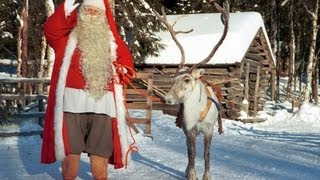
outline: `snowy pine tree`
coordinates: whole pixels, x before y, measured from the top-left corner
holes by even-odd
[[[134,57],[136,64],[142,64],[147,56],[157,56],[159,50],[164,48],[162,44],[160,44],[160,38],[154,34],[159,31],[164,29],[163,25],[156,18],[152,12],[150,8],[154,9],[161,14],[161,9],[164,5],[167,14],[188,14],[197,13],[214,12],[215,10],[214,6],[207,1],[209,0],[161,0],[163,1],[155,0],[120,0],[115,2],[115,15],[117,20],[120,34],[124,37],[124,39],[127,43]]]
[[[161,39],[154,34],[159,31],[163,27],[153,14],[150,9],[152,4],[152,8],[157,9],[161,8],[161,4],[157,1],[153,0],[146,1],[142,0],[120,0],[116,1],[115,10],[115,14],[117,19],[120,34],[124,37],[124,39],[127,43],[134,57],[135,63],[139,64],[143,63],[145,58],[150,55],[153,56],[157,56],[158,50],[164,48],[159,42]]]
[[[175,14],[188,14],[203,13],[214,12],[215,10],[214,6],[208,2],[210,1],[208,0],[175,0],[176,4],[174,5],[173,12]]]

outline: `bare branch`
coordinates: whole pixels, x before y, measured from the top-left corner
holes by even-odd
[[[11,55],[15,57],[17,60],[17,56],[12,52],[10,50],[3,46],[0,47],[2,48],[6,51]]]
[[[315,57],[316,61],[319,59],[320,59],[319,55],[320,53],[320,48],[316,53]]]
[[[314,13],[311,11],[310,10],[306,3],[307,2],[303,2],[300,0],[299,1],[303,6],[308,14],[311,16],[313,16]]]

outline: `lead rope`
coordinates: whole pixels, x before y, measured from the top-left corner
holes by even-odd
[[[131,128],[129,126],[129,132],[131,137],[133,141],[129,146],[128,150],[126,151],[125,160],[125,169],[127,169],[128,165],[128,157],[130,152],[137,152],[138,150],[139,149],[135,146],[133,145],[137,142],[136,141],[133,135]],[[119,67],[119,64],[114,64],[115,66],[116,71],[117,75],[113,75],[115,76],[112,78],[113,83],[121,84],[120,80],[119,79],[119,73],[123,78],[125,77],[124,74],[125,74],[122,69],[117,67]],[[128,110],[126,103],[126,87],[127,86],[123,85],[123,100],[125,111],[127,125],[131,123],[131,121]]]
[[[136,145],[135,147],[136,141],[133,135],[132,130],[128,124],[129,128],[130,135],[133,141],[129,146],[129,147],[126,153],[126,158],[125,169],[127,169],[128,163],[128,158],[129,154],[131,151],[134,152],[138,152],[138,148]],[[127,123],[131,124],[132,121],[130,117],[126,102],[126,89],[127,89],[125,85],[124,87],[124,104],[126,112],[127,119]]]
[[[163,102],[162,99],[151,96],[141,91],[135,86],[131,83],[130,79],[125,75],[128,73],[124,73],[122,67],[121,69],[119,64],[114,64],[116,69],[116,72],[120,74],[123,79],[133,88],[139,93],[147,97],[148,98],[152,99],[152,101],[158,101]],[[129,126],[129,129],[130,135],[133,141],[129,146],[129,147],[126,153],[126,160],[125,167],[127,170],[128,162],[128,157],[130,152],[138,152],[138,148],[139,147],[135,146],[136,142],[132,132],[132,130]],[[128,125],[132,123],[127,106],[126,100],[126,96],[127,86],[124,85],[124,90],[123,94],[124,98],[124,104],[126,112],[127,121]],[[136,76],[134,72],[135,72],[132,68],[125,66],[121,65],[133,73],[133,77],[129,77],[132,78]]]
[[[157,97],[155,97],[151,96],[144,92],[140,90],[134,85],[131,82],[129,78],[126,78],[128,77],[125,75],[129,73],[124,73],[122,69],[121,71],[121,66],[125,68],[130,71],[130,72],[135,72],[132,68],[118,64],[114,64],[116,68],[116,70],[119,74],[120,72],[121,77],[123,77],[128,84],[136,91],[140,94],[146,97],[146,98],[150,98],[153,101],[158,101],[163,103],[163,100],[161,98]],[[137,74],[133,73],[133,76],[131,77],[130,78],[133,78],[137,76],[135,75]]]

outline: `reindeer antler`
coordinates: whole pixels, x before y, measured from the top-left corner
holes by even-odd
[[[223,42],[227,34],[229,27],[229,4],[227,3],[223,3],[223,8],[217,3],[213,0],[208,1],[211,2],[209,3],[213,2],[215,6],[221,14],[223,18],[224,30],[222,35],[220,39],[216,45],[214,47],[208,56],[197,64],[193,65],[194,66],[190,69],[191,71],[196,68],[203,64],[204,64],[210,61],[210,60],[214,55]]]
[[[185,53],[183,48],[179,41],[177,40],[176,35],[180,33],[189,33],[193,31],[193,29],[186,31],[175,31],[173,28],[176,24],[178,20],[186,16],[183,16],[177,19],[176,20],[173,24],[174,25],[170,25],[167,20],[165,10],[164,12],[164,8],[161,8],[163,17],[159,15],[156,11],[153,11],[156,16],[166,27],[175,43],[178,47],[181,53],[181,61],[178,69],[182,68],[185,62]]]
[[[213,0],[209,0],[209,3],[213,3],[217,10],[221,13],[224,26],[224,30],[222,35],[219,41],[218,42],[213,48],[207,57],[201,61],[197,64],[193,65],[189,70],[185,70],[182,72],[178,71],[184,66],[185,62],[185,52],[182,46],[176,37],[177,34],[182,33],[189,33],[193,31],[193,29],[186,31],[175,31],[173,28],[177,21],[186,16],[182,16],[175,21],[172,26],[169,24],[166,17],[166,14],[163,7],[161,10],[162,10],[162,16],[159,15],[155,10],[151,9],[151,10],[156,16],[166,27],[175,43],[178,47],[181,53],[181,61],[175,74],[179,74],[191,71],[196,68],[205,63],[209,62],[219,48],[223,42],[227,34],[229,27],[229,4],[227,3],[223,3],[223,8],[217,3]]]

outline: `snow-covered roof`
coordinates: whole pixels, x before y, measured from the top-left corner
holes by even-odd
[[[167,19],[170,24],[173,24],[179,17],[180,18],[174,27],[174,31],[185,31],[193,29],[193,32],[186,34],[181,33],[176,36],[177,38],[184,48],[186,59],[186,64],[194,64],[205,58],[219,40],[223,32],[224,25],[222,24],[220,14],[218,13],[208,13],[204,14],[174,15],[167,15]],[[253,39],[260,28],[262,29],[268,44],[270,50],[271,52],[271,48],[261,15],[256,12],[242,12],[240,13],[230,13],[229,30],[227,35],[223,43],[208,64],[233,64],[242,60]],[[144,63],[149,64],[179,64],[181,58],[181,54],[178,48],[172,39],[168,31],[162,31],[157,34],[162,38],[161,44],[162,43],[167,47],[163,50],[160,50],[158,57],[149,56]],[[186,16],[181,18],[181,16]]]

